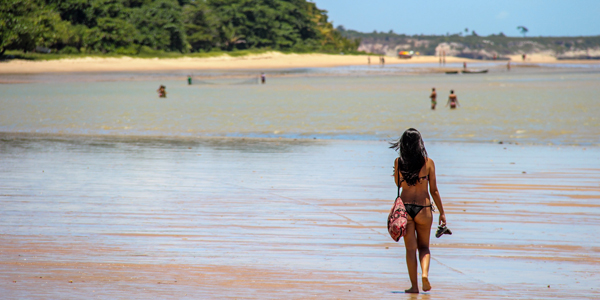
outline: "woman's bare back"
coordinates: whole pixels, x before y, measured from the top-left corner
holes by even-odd
[[[408,185],[401,177],[398,180],[398,172],[396,172],[396,168],[398,168],[398,159],[395,160],[394,165],[394,178],[396,185],[400,181],[402,190],[400,196],[404,204],[412,204],[422,206],[429,206],[433,204],[431,200],[435,203],[435,205],[440,211],[440,218],[439,223],[444,225],[446,221],[443,207],[437,184],[437,180],[435,170],[435,163],[431,158],[427,158],[425,164],[419,173],[420,180],[413,186]]]
[[[427,158],[426,162],[422,169],[420,170],[419,175],[419,181],[413,186],[408,185],[402,178],[400,174],[400,182],[402,190],[400,197],[405,204],[415,204],[425,206],[427,206],[431,204],[430,196],[428,190],[430,178],[430,169],[429,167],[431,159]],[[395,162],[394,170],[395,182],[399,182],[397,177],[399,172],[396,172],[396,168],[398,167],[398,158]]]

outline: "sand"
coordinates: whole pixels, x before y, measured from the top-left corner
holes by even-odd
[[[404,263],[402,242],[394,243],[386,232],[385,219],[396,191],[389,174],[394,155],[385,142],[254,139],[182,139],[4,135],[0,163],[0,201],[0,288],[7,299],[68,299],[89,298],[112,299],[222,299],[397,299],[409,283]],[[438,182],[453,235],[431,240],[432,261],[429,279],[433,288],[427,295],[410,299],[438,299],[559,298],[598,299],[597,285],[598,243],[593,237],[599,221],[599,208],[552,206],[548,203],[564,203],[573,195],[595,196],[595,199],[577,199],[576,204],[594,203],[598,196],[599,169],[582,171],[581,167],[597,158],[598,150],[536,146],[428,143],[428,152],[436,161]],[[554,157],[553,166],[531,163],[534,156]],[[582,157],[586,162],[568,159],[575,156]]]
[[[67,59],[44,61],[13,60],[0,63],[0,74],[27,74],[57,72],[104,72],[127,71],[158,71],[181,70],[226,70],[249,69],[256,70],[298,68],[335,67],[339,66],[368,65],[368,55],[338,55],[316,54],[284,54],[277,52],[268,52],[268,53],[236,57],[225,55],[207,58],[146,59],[126,57],[118,58],[93,58]],[[526,63],[600,63],[599,61],[559,61],[548,55],[530,55],[524,63],[519,55],[511,58],[515,64]],[[405,64],[438,63],[440,58],[433,56],[416,56],[411,59],[401,59],[394,57],[385,57],[386,64]],[[479,62],[476,60],[453,57],[447,57],[446,63]],[[378,55],[371,55],[371,65],[377,65],[379,61]]]

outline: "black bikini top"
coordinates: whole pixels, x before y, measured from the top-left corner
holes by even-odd
[[[429,180],[429,176],[427,175],[425,176],[419,177],[419,181],[424,180]],[[401,180],[400,178],[400,183],[404,182],[404,181],[403,177]]]
[[[400,178],[400,173],[399,169],[398,160],[397,158],[395,164],[398,165],[398,167],[396,167],[398,175],[399,180],[398,185],[399,189],[400,188],[400,184],[405,181],[404,178]],[[429,180],[429,176],[427,175],[425,176],[419,177],[418,181],[425,180]]]

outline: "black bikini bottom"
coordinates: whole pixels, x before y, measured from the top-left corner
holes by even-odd
[[[429,207],[433,209],[432,205],[425,206],[413,204],[404,204],[405,208],[407,212],[411,217],[413,220],[421,210],[426,207]]]

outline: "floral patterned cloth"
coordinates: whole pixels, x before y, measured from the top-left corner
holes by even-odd
[[[400,238],[406,234],[407,220],[407,213],[404,205],[401,198],[397,197],[391,210],[389,214],[388,219],[387,225],[388,227],[388,231],[390,235],[394,241],[398,242]]]

